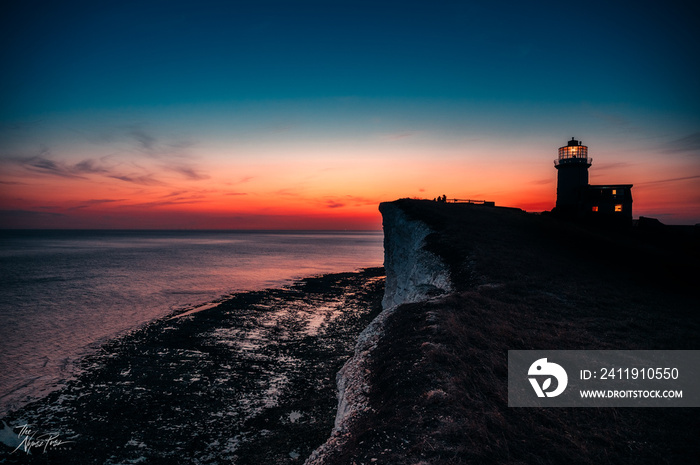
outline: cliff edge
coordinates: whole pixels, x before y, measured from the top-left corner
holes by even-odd
[[[386,275],[385,292],[382,304],[385,310],[406,303],[422,301],[428,298],[445,294],[452,291],[452,285],[448,269],[439,256],[425,249],[427,236],[436,232],[423,221],[410,218],[397,204],[389,203],[382,203],[379,207],[383,220],[385,257],[384,264]]]
[[[382,335],[387,318],[402,304],[422,301],[451,292],[452,288],[448,270],[439,257],[425,248],[427,237],[434,232],[426,223],[409,217],[398,205],[391,203],[382,203],[379,207],[383,217],[384,241],[384,266],[386,274],[385,291],[382,303],[383,310],[359,336],[353,357],[346,362],[336,377],[339,399],[334,428],[328,441],[316,450],[306,461],[306,465],[318,465],[332,462],[332,455],[341,450],[352,437],[354,429],[362,427],[363,417],[373,413],[368,401],[371,390],[371,367],[370,361]]]
[[[695,306],[700,295],[694,283],[700,258],[700,242],[694,232],[592,229],[515,209],[411,200],[400,200],[379,206],[384,219],[386,288],[383,311],[360,336],[353,356],[338,374],[339,404],[332,436],[307,459],[306,464],[390,463],[395,464],[525,463],[557,464],[644,463],[684,463],[700,455],[697,439],[700,427],[691,409],[565,409],[520,409],[507,407],[507,350],[518,349],[695,349],[700,323]]]

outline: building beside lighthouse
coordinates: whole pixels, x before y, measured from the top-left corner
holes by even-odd
[[[558,158],[554,163],[558,172],[557,181],[557,196],[556,207],[552,212],[563,218],[581,220],[589,222],[612,224],[632,224],[632,197],[631,192],[632,184],[589,185],[588,169],[592,166],[592,159],[588,157],[588,147],[573,138],[563,147],[559,147]]]

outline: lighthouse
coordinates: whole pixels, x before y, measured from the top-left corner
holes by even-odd
[[[632,223],[632,197],[631,192],[632,184],[622,184],[590,185],[588,169],[592,166],[592,159],[588,157],[588,147],[572,137],[566,146],[560,147],[558,151],[558,157],[554,162],[557,172],[557,196],[555,213],[562,218],[582,220],[589,222],[609,224],[628,225]]]
[[[558,148],[558,158],[555,162],[555,166],[558,172],[557,181],[557,197],[556,206],[558,213],[564,216],[576,216],[581,209],[585,191],[588,186],[588,169],[591,165],[592,161],[588,156],[588,147],[584,145],[579,141],[572,137],[566,146]]]

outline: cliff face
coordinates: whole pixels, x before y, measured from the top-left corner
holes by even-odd
[[[426,300],[433,296],[444,294],[452,290],[452,286],[447,268],[438,257],[424,248],[426,237],[433,232],[428,225],[420,221],[410,219],[399,207],[392,203],[382,203],[379,208],[383,218],[386,283],[382,305],[384,309],[359,336],[353,357],[347,361],[336,377],[339,399],[334,428],[328,441],[316,450],[306,461],[306,465],[317,465],[326,463],[330,453],[339,448],[350,439],[352,425],[370,410],[368,402],[370,366],[368,361],[382,334],[386,319],[402,304]]]
[[[383,217],[385,259],[384,263],[386,275],[385,294],[382,304],[385,310],[404,303],[422,301],[431,296],[443,294],[452,290],[448,270],[439,258],[424,248],[426,237],[433,232],[428,225],[422,222],[409,219],[406,214],[397,206],[391,203],[382,203],[379,208]]]

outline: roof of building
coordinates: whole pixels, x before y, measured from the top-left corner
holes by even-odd
[[[632,188],[634,184],[607,184],[603,185],[588,185],[588,188],[595,188],[599,189],[612,188]]]

